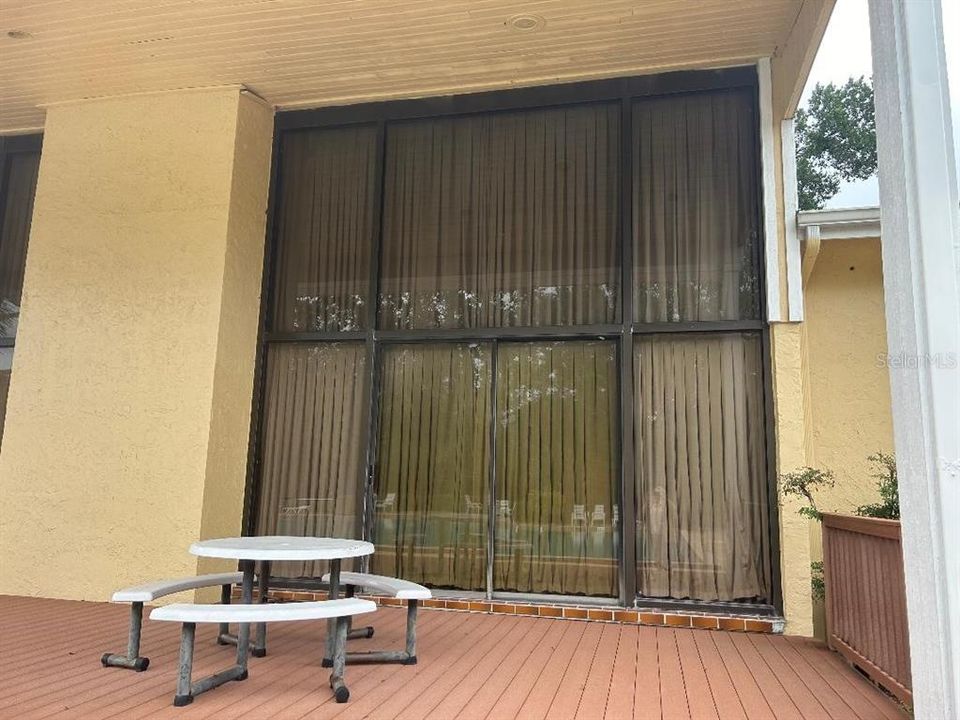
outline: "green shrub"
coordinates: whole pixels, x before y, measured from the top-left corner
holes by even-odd
[[[823,515],[816,505],[815,494],[821,487],[834,487],[835,479],[833,471],[807,467],[780,475],[780,491],[784,497],[796,497],[806,502],[796,511],[802,516],[819,522]],[[875,467],[875,472],[871,475],[876,479],[881,501],[877,503],[860,506],[855,511],[858,516],[892,519],[900,519],[896,461],[894,455],[880,452],[867,458]],[[823,561],[811,562],[811,589],[813,597],[820,600],[824,599]]]
[[[887,519],[900,519],[900,514],[896,460],[894,455],[879,452],[867,458],[875,465],[876,469],[872,476],[877,480],[877,485],[881,499],[881,503],[863,505],[858,507],[855,512],[859,516]]]
[[[781,493],[786,497],[793,496],[804,500],[808,503],[797,510],[800,515],[817,521],[821,519],[822,513],[818,510],[813,492],[822,487],[833,487],[835,482],[833,471],[804,467],[796,471],[782,474],[780,478]]]
[[[823,561],[815,561],[810,563],[811,571],[811,588],[813,597],[818,600],[823,601],[825,597],[824,564]]]

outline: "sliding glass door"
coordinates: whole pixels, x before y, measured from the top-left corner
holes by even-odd
[[[447,589],[613,597],[617,592],[616,531],[619,513],[615,490],[618,464],[616,348],[612,342],[572,341],[555,342],[497,342],[495,365],[490,343],[429,343],[388,345],[382,350],[374,511],[375,571]],[[493,556],[492,587],[487,572],[489,556]]]
[[[384,348],[381,369],[373,539],[378,547],[371,564],[375,572],[427,584],[433,587],[485,592],[487,584],[487,550],[489,497],[491,397],[491,357],[489,344],[464,343],[396,344]]]
[[[492,96],[321,110],[279,115],[270,258],[249,532],[365,536],[377,545],[368,569],[457,593],[545,595],[648,601],[771,603],[776,593],[775,514],[768,455],[755,74],[744,69],[693,75],[676,87],[656,78],[533,90],[506,94],[502,105]],[[316,567],[289,568],[289,575],[309,579]]]
[[[619,518],[617,479],[619,460],[617,423],[618,393],[616,347],[612,341],[573,341],[501,343],[497,357],[497,415],[493,590],[539,594],[617,596],[617,525]]]

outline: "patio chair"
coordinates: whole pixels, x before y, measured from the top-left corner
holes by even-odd
[[[383,499],[375,502],[375,508],[378,510],[389,510],[393,508],[396,500],[397,493],[393,492],[391,493],[387,493]]]
[[[474,501],[470,495],[466,494],[465,493],[464,497],[468,513],[474,515],[478,515],[482,514],[482,505],[480,502]]]
[[[579,504],[574,504],[571,514],[571,523],[575,528],[578,526],[583,527],[586,525],[587,521],[585,505]]]
[[[606,528],[606,517],[605,506],[601,504],[596,504],[591,516],[591,528],[602,530]]]

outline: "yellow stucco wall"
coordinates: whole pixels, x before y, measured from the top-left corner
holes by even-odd
[[[823,240],[804,292],[805,320],[802,324],[773,324],[771,328],[778,475],[807,465],[835,471],[836,486],[818,494],[818,505],[825,511],[851,512],[859,505],[879,500],[867,456],[878,451],[892,452],[893,443],[888,371],[882,361],[886,348],[885,323],[880,238]],[[796,515],[797,501],[784,500],[781,507],[781,569],[783,576],[784,610],[789,634],[809,634],[822,631],[822,606],[810,600],[809,562],[821,559],[820,526]]]
[[[818,504],[823,511],[852,513],[858,505],[880,501],[875,479],[870,475],[876,470],[866,458],[879,451],[893,453],[893,432],[888,370],[883,361],[887,351],[880,239],[874,238],[824,241],[805,290],[809,364],[810,432],[809,465],[832,470],[836,477],[835,486],[818,494]],[[823,558],[819,523],[810,523],[811,556],[815,561]],[[823,635],[823,607],[817,602],[814,612],[816,634]]]
[[[888,369],[882,361],[887,350],[880,238],[824,241],[805,294],[809,343],[812,432],[811,464],[833,470],[836,475],[836,486],[823,494],[823,510],[849,512],[859,505],[879,500],[866,457],[879,451],[893,453],[893,433]]]
[[[806,367],[805,329],[802,324],[777,323],[770,326],[771,359],[776,454],[775,463],[777,475],[807,464],[808,413],[805,387]],[[813,631],[813,610],[810,589],[810,548],[808,522],[796,513],[799,504],[794,500],[781,498],[779,526],[781,584],[783,597],[783,612],[786,623],[785,633],[799,635],[811,635]]]
[[[186,552],[188,542],[205,534],[239,533],[257,324],[273,111],[234,87],[94,100],[55,106],[48,110],[0,469],[0,593],[102,600],[116,587],[151,578],[197,572],[197,560]]]

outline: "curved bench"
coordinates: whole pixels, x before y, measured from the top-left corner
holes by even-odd
[[[127,651],[126,655],[105,652],[101,658],[101,662],[104,666],[120,667],[142,672],[149,666],[149,658],[139,656],[140,647],[143,605],[162,597],[180,592],[206,587],[221,586],[221,602],[229,605],[231,585],[242,583],[243,576],[241,572],[222,573],[160,580],[120,590],[113,594],[111,601],[116,603],[127,602],[131,603],[131,609]],[[220,635],[227,634],[228,629],[224,624],[220,629]]]
[[[192,670],[196,623],[258,623],[326,619],[336,619],[335,637],[330,685],[339,704],[349,700],[349,691],[344,681],[345,649],[348,620],[354,615],[376,611],[376,603],[352,597],[333,600],[299,603],[275,604],[237,604],[231,605],[177,604],[156,608],[150,614],[151,620],[181,622],[182,628],[177,688],[173,704],[177,706],[188,705],[199,694],[233,680],[244,680],[248,676],[246,648],[238,645],[236,664],[225,670],[192,682]]]
[[[430,589],[413,582],[392,577],[356,572],[340,572],[340,584],[347,586],[347,595],[352,597],[357,587],[367,591],[407,601],[407,614],[406,643],[404,651],[371,651],[346,653],[347,664],[360,663],[383,663],[416,664],[416,624],[418,601],[433,598]],[[373,627],[366,627],[358,637],[373,637]],[[322,581],[329,583],[330,577],[329,573],[322,576]],[[330,660],[325,658],[323,662],[324,666],[329,667]]]

